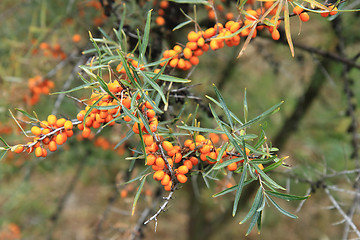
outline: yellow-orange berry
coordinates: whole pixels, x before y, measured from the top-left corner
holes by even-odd
[[[172,143],[171,143],[168,141],[164,141],[162,144],[163,147],[165,151],[169,152],[170,151],[174,148],[173,147]]]
[[[56,123],[57,119],[55,115],[49,115],[47,119],[48,120],[48,124],[52,126],[54,126]]]
[[[72,38],[72,40],[75,44],[76,43],[80,42],[81,38],[80,34],[74,34]]]
[[[166,173],[161,181],[161,183],[163,186],[167,186],[170,182],[171,179],[169,175],[167,174]]]
[[[19,153],[23,152],[24,148],[24,147],[20,145],[16,147],[14,151],[15,153]]]
[[[301,14],[303,12],[303,8],[302,8],[299,6],[295,6],[293,9],[293,13],[297,15]]]
[[[165,19],[161,16],[157,16],[159,17],[156,17],[155,21],[157,25],[161,26],[165,25]]]
[[[177,176],[176,176],[178,181],[181,183],[183,183],[187,182],[187,177],[183,174],[177,174]]]
[[[156,166],[164,168],[163,167],[165,166],[165,162],[163,158],[162,157],[158,157],[157,159],[156,157],[156,162],[155,160]]]
[[[191,49],[190,49],[186,47],[187,48],[184,48],[183,52],[184,56],[186,59],[190,59],[192,57],[192,53]]]
[[[57,150],[57,145],[55,141],[50,141],[48,147],[51,152],[53,152]]]
[[[304,12],[299,15],[299,16],[301,20],[301,21],[305,22],[309,21],[310,17],[306,12]]]
[[[190,43],[191,42],[197,42],[198,38],[199,40],[200,35],[197,33],[193,31],[192,31],[190,32],[189,32],[187,37]]]
[[[237,168],[237,163],[235,162],[230,164],[227,166],[227,167],[229,171],[235,171]]]
[[[63,127],[66,121],[66,119],[62,118],[61,118],[57,120],[56,123],[56,127],[58,128]]]
[[[72,122],[68,120],[68,122],[67,120],[64,124],[64,129],[68,131],[71,130],[72,130],[73,126],[73,123]]]
[[[41,157],[43,153],[42,147],[36,147],[35,152],[35,156],[37,157]]]
[[[198,135],[195,137],[195,141],[198,143],[201,142],[205,142],[206,139],[205,138],[203,135]]]
[[[278,30],[277,29],[273,29],[272,36],[273,40],[279,40],[280,38],[280,34]]]
[[[180,174],[184,174],[188,173],[189,170],[187,166],[183,165],[184,166],[180,166],[178,169],[178,173]]]
[[[149,166],[154,164],[156,160],[156,158],[153,154],[149,154],[147,157],[146,161],[146,165],[150,165]]]
[[[34,136],[39,136],[42,132],[40,128],[37,126],[33,126],[31,129],[32,134],[36,135]]]
[[[165,174],[166,173],[162,170],[159,170],[155,172],[153,176],[154,179],[160,181],[164,178]]]

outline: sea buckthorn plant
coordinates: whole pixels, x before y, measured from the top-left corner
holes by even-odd
[[[77,63],[78,69],[71,74],[82,82],[71,88],[71,82],[61,89],[57,89],[54,72],[28,78],[29,94],[23,98],[28,109],[39,103],[41,94],[66,97],[76,102],[72,115],[63,115],[57,107],[47,114],[40,110],[30,112],[19,108],[8,110],[22,136],[17,139],[0,137],[3,144],[0,149],[0,156],[5,159],[7,154],[17,158],[35,157],[33,161],[47,161],[49,155],[54,155],[85,142],[93,141],[95,149],[85,150],[90,153],[112,150],[119,154],[113,159],[122,166],[129,165],[123,172],[129,172],[126,177],[117,175],[116,191],[121,199],[132,199],[131,215],[139,215],[136,226],[129,234],[129,239],[142,239],[144,227],[153,222],[155,232],[158,225],[167,224],[162,219],[166,210],[175,211],[182,208],[175,198],[181,191],[190,187],[194,189],[190,194],[199,195],[199,180],[212,191],[212,197],[217,201],[228,200],[231,207],[228,214],[241,224],[247,222],[246,236],[256,227],[260,233],[264,212],[278,211],[289,218],[298,218],[295,214],[287,210],[283,200],[304,202],[310,195],[311,191],[306,193],[290,193],[282,178],[275,178],[276,173],[288,173],[292,167],[287,162],[288,157],[271,141],[272,137],[266,134],[269,117],[280,110],[283,100],[274,105],[264,104],[267,109],[255,116],[249,107],[247,94],[252,90],[235,87],[243,102],[234,106],[227,104],[227,97],[211,79],[206,79],[206,83],[211,86],[212,92],[205,96],[196,96],[191,94],[193,74],[206,58],[219,54],[223,48],[233,48],[238,58],[243,57],[254,39],[263,38],[286,42],[292,56],[296,55],[290,27],[291,19],[299,19],[300,24],[308,24],[312,15],[334,19],[344,10],[341,2],[320,2],[311,0],[297,1],[280,0],[268,1],[203,1],[181,0],[141,1],[122,3],[108,1],[88,1],[85,5],[78,5],[79,16],[83,16],[87,7],[99,11],[92,20],[94,26],[100,26],[112,17],[116,19],[116,27],[108,31],[103,28],[93,29],[87,33],[92,46],[79,47],[84,41],[84,37],[77,33],[69,35],[69,42],[77,46],[84,57]],[[32,55],[52,56],[57,61],[73,61],[75,51],[68,54],[64,45],[56,44],[52,48],[48,42],[33,40]],[[165,48],[159,47],[158,38],[166,38],[173,34],[178,37],[177,32],[184,34]],[[359,68],[357,63],[344,57],[329,55],[350,67]],[[296,180],[310,183],[312,191],[316,184],[326,184],[302,179],[293,176]],[[54,226],[66,200],[64,199],[53,218]],[[151,199],[142,213],[138,213],[144,199]],[[95,239],[100,239],[99,230],[103,224],[101,219],[95,231]],[[359,232],[353,222],[346,220],[355,234]],[[195,100],[195,105],[184,102],[186,98]],[[64,22],[69,25],[74,20],[68,19]],[[250,202],[248,206],[244,204],[244,199]],[[238,81],[247,81],[240,76]],[[238,221],[239,211],[243,215]],[[119,199],[113,198],[112,203]]]

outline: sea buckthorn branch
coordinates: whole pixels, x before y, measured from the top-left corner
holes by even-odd
[[[117,60],[108,49],[97,47],[97,42],[103,42],[102,38],[98,40],[91,38],[98,53],[92,62],[81,68],[89,75],[90,81],[82,77],[85,84],[82,88],[89,87],[93,90],[87,106],[77,114],[77,120],[58,119],[53,115],[48,116],[47,121],[40,121],[36,119],[40,126],[33,126],[31,132],[35,135],[34,141],[24,146],[17,146],[14,151],[21,152],[36,147],[35,153],[36,157],[45,157],[47,152],[43,145],[48,145],[49,150],[56,150],[57,146],[63,144],[67,138],[73,135],[73,127],[76,126],[81,131],[84,138],[90,137],[91,128],[95,129],[120,123],[131,124],[133,133],[140,135],[144,147],[142,159],[147,160],[145,164],[152,167],[142,177],[142,186],[148,174],[153,174],[153,178],[158,181],[169,194],[157,212],[148,221],[157,220],[157,216],[166,208],[178,185],[186,183],[190,174],[203,174],[204,180],[211,170],[212,179],[226,167],[230,172],[241,173],[239,184],[223,191],[219,195],[237,190],[233,213],[235,215],[240,195],[249,174],[249,181],[261,181],[272,189],[282,189],[279,185],[266,175],[266,172],[282,165],[282,159],[272,158],[272,154],[267,151],[262,150],[265,138],[260,139],[252,148],[245,140],[254,139],[241,133],[241,129],[245,129],[276,111],[278,106],[272,108],[263,114],[243,124],[227,107],[223,98],[214,86],[219,101],[212,101],[222,108],[227,119],[222,122],[210,104],[211,111],[221,130],[201,128],[194,115],[194,126],[178,126],[175,133],[182,129],[187,130],[183,144],[176,144],[171,140],[175,138],[169,129],[158,127],[159,123],[156,113],[163,112],[158,106],[160,101],[166,102],[163,97],[163,91],[156,82],[163,80],[173,82],[187,82],[181,79],[162,74],[163,68],[157,73],[151,74],[145,70],[152,64],[144,65],[133,56],[125,54],[124,49],[115,51],[118,55]],[[102,70],[108,68],[115,61],[121,62],[122,71],[118,78],[105,82],[102,76]],[[215,146],[220,142],[215,134],[226,134],[222,147]],[[289,198],[289,195],[273,191],[277,197]],[[195,32],[189,36],[201,39]],[[257,205],[262,206],[263,200],[253,203]],[[209,133],[209,138],[199,133],[201,132]],[[251,157],[254,153],[262,155],[256,158]],[[147,47],[140,45],[140,53]],[[265,168],[262,164],[270,163],[273,163]],[[215,26],[220,32],[220,24]],[[159,99],[156,103],[151,99]],[[117,42],[113,45],[120,46]],[[260,217],[257,212],[255,216]]]

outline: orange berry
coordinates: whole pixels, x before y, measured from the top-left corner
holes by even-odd
[[[79,121],[83,121],[84,117],[86,113],[84,110],[82,110],[77,114],[77,118]]]
[[[185,160],[184,162],[184,166],[186,166],[189,170],[192,169],[193,165],[191,161],[189,160]]]
[[[330,7],[330,9],[332,9],[330,13],[330,15],[335,15],[339,12],[338,11],[337,7],[332,7],[334,8]]]
[[[55,126],[57,119],[55,115],[49,115],[47,119],[49,125],[54,126]]]
[[[174,159],[175,163],[179,163],[180,162],[182,158],[182,154],[180,153],[175,153],[174,155]]]
[[[197,42],[198,38],[199,40],[200,35],[197,33],[193,31],[192,31],[188,33],[187,37],[189,42]]]
[[[280,34],[278,30],[277,29],[273,29],[272,36],[273,40],[279,40],[280,38]]]
[[[195,140],[197,143],[201,142],[205,142],[206,138],[205,140],[205,137],[199,134],[199,136],[198,134],[195,138]]]
[[[188,173],[189,170],[187,166],[183,165],[184,166],[180,166],[178,169],[178,173],[180,174],[184,174]]]
[[[34,149],[33,145],[32,147],[29,147],[25,150],[29,153],[32,153]],[[32,144],[32,142],[28,142],[26,145]]]
[[[72,130],[73,126],[73,123],[72,122],[68,120],[68,122],[67,120],[64,124],[64,129],[68,131],[71,130]]]
[[[162,0],[159,5],[161,9],[162,8],[164,9],[168,8],[169,4],[168,0]]]
[[[16,147],[14,151],[15,153],[19,153],[23,152],[24,148],[24,147],[20,145]]]
[[[212,143],[217,144],[219,141],[219,136],[218,135],[214,133],[210,133],[209,136],[209,137],[212,142]]]
[[[84,138],[88,138],[89,137],[91,133],[91,129],[87,127],[85,127],[82,132],[83,139]]]
[[[184,145],[186,147],[190,147],[190,145],[194,142],[190,139],[186,139],[188,140],[185,140]]]
[[[47,155],[47,151],[44,147],[42,150],[42,157],[46,157]]]
[[[57,145],[55,141],[50,141],[48,147],[51,152],[53,152],[57,150]]]
[[[146,134],[147,135],[143,135],[143,139],[146,146],[149,146],[153,144],[154,143],[152,135]]]
[[[166,186],[170,183],[170,179],[171,180],[169,175],[167,174],[165,174],[161,181],[161,184],[164,186]]]
[[[148,118],[152,118],[155,117],[156,114],[154,110],[150,109],[146,111],[146,112]]]
[[[75,44],[76,43],[80,42],[81,38],[80,34],[75,34],[74,36],[73,34],[72,40]]]
[[[183,174],[177,174],[177,176],[176,176],[178,181],[181,183],[183,183],[187,182],[187,177]]]
[[[171,179],[168,184],[169,185],[164,186],[164,190],[167,191],[171,191],[172,183]]]
[[[301,21],[305,22],[309,21],[310,17],[306,12],[304,12],[299,15]]]
[[[34,136],[39,136],[42,132],[40,128],[36,126],[33,126],[31,129],[32,134],[36,135]]]
[[[156,17],[155,21],[157,25],[161,26],[165,25],[165,19],[161,16],[157,16],[159,17]]]
[[[297,15],[301,14],[303,12],[303,8],[302,8],[299,6],[295,6],[293,9],[293,13]]]
[[[41,157],[43,153],[42,147],[36,147],[35,152],[35,156],[37,157]]]
[[[66,121],[66,119],[64,118],[60,118],[62,119],[58,119],[56,122],[56,127],[59,128],[63,127]]]
[[[165,166],[165,162],[163,158],[161,157],[157,157],[159,158],[156,158],[155,162],[156,166],[164,168],[163,167]]]
[[[173,147],[172,143],[171,143],[168,141],[164,141],[162,144],[163,147],[165,151],[169,152],[170,151],[174,148]]]
[[[155,172],[153,176],[154,179],[160,181],[164,178],[165,174],[166,173],[162,170],[159,170]]]
[[[146,165],[150,165],[148,166],[153,165],[154,165],[156,160],[156,158],[153,154],[149,154],[147,157],[146,161]]]
[[[209,145],[204,145],[200,148],[200,152],[203,154],[206,154],[210,152],[211,149]]]
[[[197,165],[199,161],[198,158],[194,157],[190,157],[190,159],[189,159],[191,162],[193,166]],[[184,164],[186,162],[185,160]]]
[[[229,171],[235,171],[237,168],[237,163],[235,162],[230,164],[227,166],[227,167]]]
[[[204,38],[207,39],[213,37],[216,33],[216,32],[215,28],[210,28],[206,30],[205,31],[203,35]]]
[[[230,12],[226,13],[226,16],[225,16],[227,20],[235,19],[234,18],[234,14]]]
[[[56,136],[55,140],[57,145],[61,145],[65,143],[65,141],[64,137],[62,133],[60,133]]]
[[[120,193],[121,198],[126,198],[127,197],[128,191],[126,189],[122,189]]]
[[[196,65],[199,64],[199,58],[195,56],[192,56],[189,60],[192,65]]]
[[[183,52],[184,56],[186,59],[190,59],[192,56],[192,52],[189,48],[185,47],[187,48],[184,48]]]

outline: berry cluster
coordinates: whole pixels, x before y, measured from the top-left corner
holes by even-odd
[[[47,95],[50,93],[50,89],[54,88],[54,82],[48,79],[44,79],[41,75],[37,75],[36,76],[28,79],[28,87],[30,91],[30,92],[29,96],[24,96],[24,101],[28,103],[31,106],[35,105],[39,100],[42,93],[43,94]]]
[[[73,136],[73,122],[64,118],[57,119],[56,115],[50,115],[47,117],[47,121],[42,121],[37,125],[36,125],[31,128],[31,132],[33,135],[33,141],[28,142],[26,145],[17,145],[14,150],[15,153],[20,153],[26,151],[29,153],[35,152],[36,157],[47,157],[47,147],[49,151],[53,152],[57,150],[57,146],[65,143],[69,137]],[[78,122],[75,123],[78,124]]]

